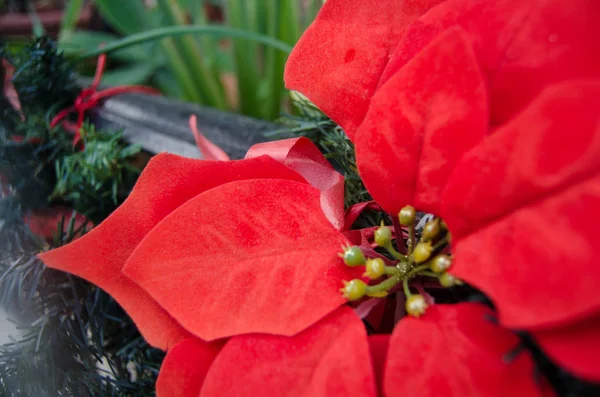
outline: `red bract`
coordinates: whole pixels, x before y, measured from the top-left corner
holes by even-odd
[[[357,165],[367,188],[375,200],[390,213],[395,214],[407,203],[413,204],[420,210],[439,213],[440,194],[454,165],[464,152],[483,139],[487,131],[487,101],[484,83],[466,34],[458,28],[453,28],[444,33],[403,68],[375,93],[364,123],[355,134]]]
[[[535,396],[552,395],[544,380],[535,381],[533,364],[527,355],[522,354],[510,361],[506,359],[507,353],[519,346],[518,338],[490,321],[491,310],[479,304],[461,303],[456,305],[433,305],[421,319],[407,317],[399,322],[390,338],[384,377],[384,390],[387,397],[414,396],[432,397],[443,396]]]
[[[201,388],[207,373],[214,360],[222,347],[222,344],[208,344],[201,340],[192,337],[184,340],[172,347],[162,364],[160,374],[156,384],[157,395],[161,397],[197,397]]]
[[[320,210],[319,191],[308,184],[290,180],[276,180],[254,179],[221,185],[194,197],[166,218],[147,235],[129,258],[123,272],[140,285],[189,331],[206,340],[254,332],[287,335],[296,334],[345,302],[338,290],[340,281],[349,275],[339,264],[337,253],[347,240],[331,226]]]
[[[370,357],[365,328],[359,318],[347,307],[343,307],[328,316],[310,328],[291,337],[268,335],[245,335],[232,338],[227,342],[208,372],[199,396],[217,396],[225,394],[233,396],[315,396],[342,396],[347,395],[376,396],[375,384],[370,369]],[[234,385],[230,382],[235,379]]]
[[[197,119],[196,115],[191,115],[189,119],[189,125],[196,142],[196,144],[200,151],[203,159],[210,160],[227,161],[231,159],[229,157],[221,148],[214,144],[199,131],[197,124]]]
[[[600,142],[598,138],[600,105],[600,53],[595,50],[600,32],[600,4],[586,1],[446,0],[411,21],[395,1],[363,1],[348,7],[348,1],[329,0],[291,55],[286,74],[288,87],[301,91],[346,128],[356,145],[358,169],[371,195],[386,210],[394,215],[407,203],[422,211],[433,212],[445,219],[453,236],[454,274],[488,294],[497,306],[503,326],[529,331],[548,355],[569,371],[592,380],[600,380],[598,331],[600,274],[595,263],[594,237],[600,202]],[[401,364],[405,376],[409,377],[436,369]],[[373,29],[373,23],[355,23],[363,18],[397,26]],[[377,19],[371,12],[384,9],[400,19],[387,15]],[[472,363],[454,368],[451,373],[471,370]],[[392,358],[410,361],[410,355]],[[348,106],[356,98],[361,106]],[[404,32],[398,37],[388,32]],[[329,79],[340,74],[344,79]]]
[[[339,293],[339,280],[352,278],[351,272],[337,265],[337,251],[347,240],[328,220],[321,209],[322,195],[329,192],[331,185],[320,181],[344,181],[305,138],[277,144],[289,146],[284,158],[303,158],[302,167],[291,168],[267,155],[236,161],[207,161],[187,159],[166,154],[156,156],[147,166],[126,202],[95,229],[72,244],[41,254],[40,258],[49,266],[84,277],[110,293],[131,316],[151,345],[166,349],[194,334],[208,340],[250,332],[291,335],[309,326],[345,302]],[[328,200],[333,213],[343,213],[343,201]],[[303,157],[294,153],[302,149]]]
[[[364,119],[373,96],[383,84],[444,31],[452,27],[459,27],[466,32],[485,80],[491,105],[489,119],[491,126],[500,124],[522,109],[549,84],[567,79],[597,77],[600,63],[600,53],[596,51],[600,10],[598,4],[585,0],[564,1],[558,0],[369,0],[353,2],[335,0],[324,5],[317,19],[302,37],[289,58],[285,75],[287,86],[303,93],[344,128],[351,140]]]
[[[520,355],[508,364],[503,359],[506,353],[518,346],[519,339],[485,318],[492,312],[480,304],[463,303],[451,306],[441,305],[434,306],[420,319],[407,318],[401,321],[392,335],[367,336],[363,322],[347,307],[342,307],[309,328],[291,337],[268,335],[244,335],[231,338],[216,357],[205,347],[195,342],[187,342],[188,350],[174,348],[168,354],[162,366],[158,384],[158,396],[205,397],[225,395],[242,397],[263,396],[317,397],[351,395],[370,397],[436,396],[462,397],[467,396],[552,396],[545,383],[536,383],[533,377],[533,364],[526,355]]]
[[[411,22],[444,0],[371,0],[367,1],[334,1],[324,5],[315,23],[310,26],[291,54],[286,66],[285,79],[288,87],[302,92],[343,128],[351,138],[369,108],[369,103],[387,63],[389,54]]]
[[[336,229],[341,230],[344,226],[349,227],[344,218],[344,177],[333,170],[332,166],[323,156],[315,145],[309,139],[288,139],[280,141],[257,144],[249,149],[246,158],[253,158],[263,155],[267,155],[284,164],[302,175],[308,183],[320,190],[320,199],[321,209],[327,218]]]
[[[600,380],[600,372],[595,357],[584,358],[579,351],[600,353],[597,336],[587,332],[574,332],[570,322],[597,317],[600,313],[600,272],[595,263],[595,233],[600,203],[600,141],[598,133],[600,109],[600,81],[567,83],[548,88],[528,108],[467,154],[452,175],[443,198],[442,214],[453,232],[455,259],[453,273],[483,290],[496,302],[502,323],[512,328],[532,330],[533,334],[550,332],[552,339],[538,338],[550,355],[567,368],[581,375]],[[567,342],[573,349],[553,349],[551,344]],[[558,341],[557,334],[562,327],[565,342]],[[598,321],[580,325],[576,328],[585,329]],[[502,183],[493,183],[501,178]]]

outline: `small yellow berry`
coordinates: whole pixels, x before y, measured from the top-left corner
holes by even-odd
[[[354,279],[350,281],[343,281],[344,287],[340,289],[340,291],[346,299],[351,301],[361,299],[365,294],[367,289],[367,285],[362,281],[358,279]]]
[[[375,232],[374,235],[374,239],[377,245],[384,247],[388,245],[391,241],[392,233],[389,227],[387,227],[382,224]]]
[[[343,257],[344,263],[348,266],[352,267],[361,265],[365,264],[366,260],[365,256],[360,247],[356,246],[352,246],[346,248],[341,256]]]
[[[414,224],[416,217],[416,212],[415,208],[409,205],[407,205],[401,209],[398,215],[398,218],[401,225],[406,226],[411,226]]]
[[[452,263],[452,262],[451,258],[447,255],[437,255],[432,261],[431,266],[431,270],[436,273],[440,274],[443,273],[449,269]]]
[[[367,271],[363,274],[373,280],[378,278],[385,274],[385,269],[386,265],[382,258],[375,258],[373,259],[367,259],[365,267]]]
[[[435,239],[438,234],[440,233],[441,229],[439,222],[439,218],[431,221],[427,222],[423,228],[421,235],[423,239],[430,240],[431,240]]]
[[[416,294],[408,297],[405,304],[406,310],[408,314],[415,317],[419,317],[424,314],[428,306],[424,297],[420,294]]]
[[[456,278],[452,275],[451,274],[446,272],[442,274],[439,278],[440,285],[444,287],[449,288],[457,285],[461,285],[462,281]]]
[[[412,254],[414,259],[415,263],[419,264],[427,261],[430,257],[433,250],[433,246],[432,246],[431,242],[419,242],[415,247]]]

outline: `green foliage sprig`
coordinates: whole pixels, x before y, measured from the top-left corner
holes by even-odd
[[[6,98],[0,95],[1,114],[0,121],[0,307],[7,311],[19,329],[12,342],[0,347],[0,396],[151,396],[163,353],[148,346],[141,337],[134,324],[113,299],[100,289],[74,276],[45,267],[34,255],[42,250],[60,246],[85,232],[85,228],[75,228],[74,216],[69,222],[59,222],[53,243],[49,244],[32,234],[24,222],[24,215],[53,203],[65,204],[83,214],[96,223],[102,220],[125,199],[137,178],[140,170],[132,164],[132,157],[140,152],[140,147],[123,143],[120,135],[96,130],[92,125],[84,124],[82,136],[83,149],[73,146],[72,134],[60,127],[49,128],[50,121],[57,112],[71,105],[80,90],[73,68],[62,56],[52,41],[42,37],[18,52],[2,47],[0,56],[9,60],[15,70],[12,82],[19,97],[21,110],[14,109]]]
[[[30,233],[22,222],[17,221],[0,231],[1,237],[10,239],[14,243],[9,247],[3,244],[0,248],[0,305],[12,315],[19,330],[19,336],[13,342],[0,346],[0,396],[30,396],[51,397],[59,395],[82,396],[151,396],[154,392],[154,385],[164,353],[148,346],[140,336],[135,325],[109,295],[85,281],[66,273],[47,268],[34,256],[45,244]],[[52,246],[57,247],[65,244],[84,233],[84,227],[75,228],[74,218],[69,222],[60,221]]]
[[[15,68],[12,83],[18,95],[21,107],[20,112],[9,106],[4,107],[0,127],[0,171],[5,183],[13,188],[25,210],[48,205],[48,200],[65,203],[97,223],[112,212],[126,197],[137,178],[140,170],[130,164],[130,160],[141,151],[139,145],[129,145],[123,142],[120,134],[98,131],[87,122],[82,129],[83,149],[73,146],[71,134],[60,127],[50,128],[50,121],[59,111],[72,105],[80,90],[74,69],[58,50],[54,42],[46,37],[42,37],[18,52],[2,48],[0,56],[8,60]]]
[[[128,160],[141,151],[141,147],[137,145],[123,145],[120,134],[97,131],[92,124],[86,123],[81,133],[83,149],[64,156],[55,161],[56,184],[50,198],[63,200],[71,204],[74,209],[93,220],[100,221],[107,217],[127,196],[131,188],[137,179],[140,170],[131,164]]]
[[[51,131],[48,127],[51,116],[61,110],[71,105],[80,91],[75,70],[72,64],[66,62],[61,52],[59,52],[54,41],[44,36],[27,45],[23,49],[18,51],[10,50],[8,46],[0,47],[0,58],[6,59],[15,69],[12,79],[12,83],[18,94],[22,113],[27,116],[24,120],[11,106],[2,106],[2,123],[5,129],[10,129],[11,135],[21,137],[25,139],[36,138],[47,140]]]

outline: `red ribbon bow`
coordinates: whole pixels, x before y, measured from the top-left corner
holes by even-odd
[[[132,92],[151,94],[155,95],[160,93],[156,90],[152,88],[141,86],[122,86],[114,87],[99,91],[97,91],[106,63],[106,54],[101,54],[98,58],[95,75],[91,86],[82,90],[76,99],[74,105],[58,113],[52,120],[50,124],[52,128],[62,121],[62,126],[68,131],[74,133],[73,144],[74,146],[78,144],[81,138],[81,130],[84,120],[85,112],[94,107],[103,99],[117,94]],[[64,119],[73,112],[77,112],[77,122],[74,123]]]

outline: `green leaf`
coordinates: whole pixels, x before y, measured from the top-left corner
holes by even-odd
[[[121,159],[126,159],[135,155],[141,152],[142,148],[140,144],[132,144],[122,149],[119,155],[120,160]]]
[[[113,34],[101,32],[87,31],[74,31],[69,35],[61,37],[59,44],[65,55],[72,57],[80,56],[91,48],[96,48],[105,43],[112,42],[120,38]],[[115,52],[111,54],[111,59],[124,62],[148,62],[148,51],[152,51],[155,45],[142,47],[129,47]],[[154,56],[149,60],[154,61]]]
[[[164,16],[156,10],[154,12],[145,8],[142,1],[120,0],[96,0],[95,4],[98,8],[102,17],[116,30],[122,34],[127,35],[135,36],[136,33],[143,32],[159,27]],[[177,82],[184,94],[184,99],[200,103],[201,99],[198,93],[194,90],[193,73],[175,47],[173,41],[169,39],[161,41],[161,47],[163,50],[165,58],[169,68],[177,80]],[[104,51],[97,51],[93,56],[98,55]]]
[[[294,0],[268,0],[269,4],[269,35],[289,44],[294,45],[297,41],[300,35],[300,13],[298,2]],[[264,105],[261,109],[263,118],[271,120],[277,118],[281,109],[282,99],[282,94],[284,90],[283,77],[286,58],[284,54],[277,52],[271,47],[266,49],[266,56],[265,63],[267,72],[265,76],[267,88],[266,94],[264,98]]]
[[[103,74],[102,83],[112,86],[123,85],[134,85],[146,83],[150,78],[156,69],[155,66],[150,63],[137,63],[124,66],[111,70],[107,71]]]
[[[238,29],[217,25],[208,25],[206,26],[176,26],[159,28],[144,32],[131,35],[122,39],[107,44],[103,47],[92,50],[82,55],[81,59],[93,57],[103,53],[108,53],[135,45],[174,36],[190,34],[206,34],[211,35],[216,38],[223,37],[237,38],[264,44],[275,48],[285,53],[289,53],[293,48],[289,44],[265,35],[247,31],[242,29]]]
[[[161,92],[167,96],[179,98],[185,96],[175,77],[168,69],[161,68],[156,71],[152,77],[152,84],[157,87],[158,87]]]
[[[257,48],[256,43],[247,43],[239,41],[234,41],[232,48],[235,72],[237,77],[237,85],[239,96],[239,106],[242,113],[256,117],[260,117],[260,104],[257,99],[258,87],[261,78],[258,68]],[[247,0],[227,0],[226,16],[228,24],[234,28],[254,34],[256,34],[256,19],[252,17],[251,11],[256,11],[255,0],[248,0],[252,4],[246,4]]]
[[[149,16],[149,12],[144,6],[142,1],[106,0],[96,0],[95,4],[99,11],[102,17],[106,21],[121,34],[128,35],[150,29],[158,26]]]
[[[207,66],[197,42],[191,36],[184,36],[173,39],[176,47],[177,47],[186,67],[192,71],[191,75],[192,79],[195,84],[195,89],[203,98],[203,102],[208,105],[214,107],[224,109],[226,108],[226,102],[223,88],[220,82]],[[166,0],[158,0],[158,5],[163,14],[167,24],[177,26],[185,26],[186,22],[186,15],[177,2]]]

